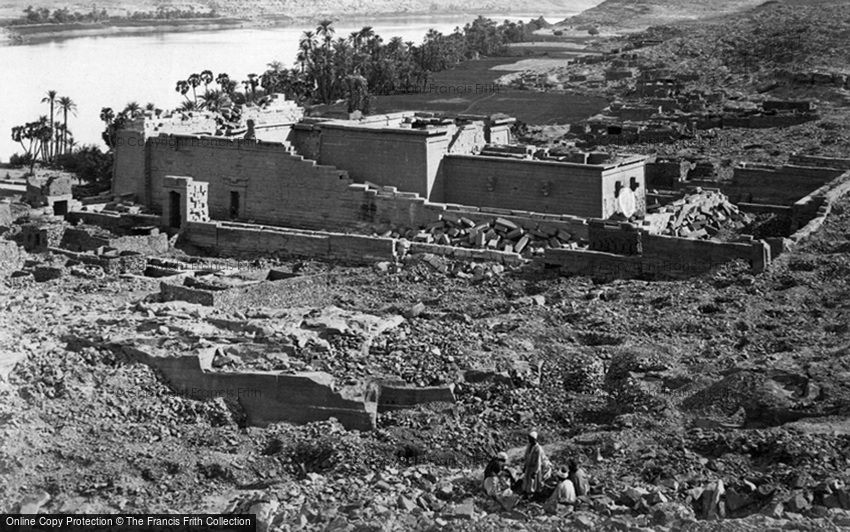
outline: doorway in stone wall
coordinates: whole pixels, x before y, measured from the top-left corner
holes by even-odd
[[[229,215],[230,219],[237,219],[240,215],[240,193],[237,191],[230,191],[230,200]]]
[[[182,217],[181,212],[181,193],[172,190],[169,194],[169,225],[171,228],[180,229]]]
[[[54,215],[58,215],[65,216],[68,212],[68,200],[62,200],[58,201],[53,201],[53,211]]]

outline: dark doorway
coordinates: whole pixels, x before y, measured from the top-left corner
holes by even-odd
[[[180,229],[182,217],[181,214],[181,194],[175,191],[171,191],[169,194],[169,227]]]
[[[237,191],[230,191],[230,202],[229,215],[231,219],[235,219],[239,217],[240,213],[240,193]]]
[[[60,201],[54,201],[53,206],[53,211],[54,215],[60,215],[64,216],[68,211],[68,200],[62,200]]]

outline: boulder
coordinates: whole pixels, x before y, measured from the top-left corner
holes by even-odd
[[[474,499],[469,498],[458,504],[450,505],[447,509],[443,511],[442,515],[447,518],[470,520],[475,519]]]
[[[695,515],[693,509],[686,505],[676,502],[664,502],[654,505],[651,509],[651,517],[654,524],[661,526],[668,526],[681,521],[690,521],[695,520]]]
[[[741,490],[737,490],[731,487],[726,493],[725,501],[727,510],[730,512],[735,512],[752,504],[754,501],[750,493],[745,493]]]
[[[425,310],[425,305],[421,302],[417,302],[417,303],[409,307],[403,312],[403,316],[408,319],[416,318],[422,314]]]
[[[271,500],[273,501],[260,501],[256,502],[249,507],[248,513],[256,515],[256,527],[257,532],[266,532],[270,529],[279,505],[277,501]]]
[[[725,493],[725,487],[721,479],[705,487],[700,498],[702,514],[706,519],[717,519],[725,516],[725,506],[721,503],[721,499]]]
[[[654,491],[645,497],[645,501],[651,506],[659,504],[668,502],[667,498],[662,492],[658,491]]]
[[[48,493],[42,491],[28,496],[24,497],[20,503],[20,508],[18,513],[23,514],[37,514],[45,504],[50,501],[51,497]]]
[[[634,506],[649,494],[648,490],[637,487],[629,487],[622,492],[617,501],[630,507]]]
[[[454,488],[453,484],[447,481],[443,481],[438,483],[435,490],[435,495],[439,498],[445,500],[449,500],[453,494]]]
[[[795,513],[802,513],[812,507],[811,503],[803,492],[795,492],[786,502],[786,507],[788,511]]]
[[[56,279],[61,278],[63,274],[63,269],[58,267],[44,266],[40,266],[35,268],[33,272],[34,278],[36,282],[44,282]]]

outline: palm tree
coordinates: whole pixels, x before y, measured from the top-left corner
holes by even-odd
[[[362,45],[364,43],[368,42],[376,35],[372,26],[365,26],[357,32],[358,38],[358,43]]]
[[[326,48],[329,47],[331,41],[335,30],[333,28],[333,21],[329,19],[324,19],[319,22],[316,31],[317,35],[323,38]]]
[[[175,90],[185,97],[189,101],[187,94],[189,89],[189,83],[184,80],[179,80],[176,84]]]
[[[225,92],[229,92],[230,84],[230,79],[228,74],[222,72],[216,76],[215,81],[221,88],[221,90]]]
[[[251,101],[254,101],[256,97],[256,89],[259,84],[259,80],[258,75],[254,73],[251,73],[247,75],[248,79],[244,82],[246,89],[246,93],[250,88],[251,96]]]
[[[229,103],[229,99],[225,93],[221,90],[213,89],[208,89],[200,96],[201,102],[197,108],[204,109],[216,112],[220,110]]]
[[[300,65],[302,73],[306,72],[307,63],[312,60],[313,51],[315,47],[315,34],[311,31],[305,31],[299,41],[299,50],[297,56],[297,60]]]
[[[49,124],[50,130],[50,137],[48,137],[48,147],[45,154],[45,159],[49,159],[51,156],[51,151],[50,144],[52,137],[52,127],[54,120],[54,106],[57,95],[57,92],[54,90],[48,90],[47,95],[40,101],[43,103],[49,103],[50,109],[50,119]]]
[[[107,124],[111,123],[115,119],[115,114],[112,109],[108,107],[103,107],[100,113],[100,119]]]
[[[63,112],[63,137],[62,141],[63,149],[63,153],[68,153],[68,148],[67,140],[68,138],[68,113],[70,112],[75,115],[77,107],[75,103],[70,97],[64,96],[58,99],[59,107]]]
[[[204,85],[206,90],[209,84],[213,81],[214,77],[212,70],[203,70],[199,76],[201,81]]]
[[[142,113],[142,109],[138,102],[132,101],[127,104],[122,112],[125,115],[130,119],[136,118],[138,116]]]
[[[201,79],[200,75],[196,73],[193,73],[188,76],[187,80],[188,84],[192,87],[194,100],[197,104],[197,98],[196,89],[201,83]]]
[[[268,69],[270,70],[274,73],[279,73],[285,69],[285,68],[284,64],[279,61],[275,60],[267,64]]]

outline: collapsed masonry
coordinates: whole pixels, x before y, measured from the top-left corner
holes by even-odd
[[[362,357],[374,343],[406,322],[405,318],[394,312],[376,315],[334,307],[334,287],[341,281],[330,275],[300,275],[273,269],[226,271],[211,269],[185,269],[188,265],[172,259],[155,260],[156,275],[162,279],[159,302],[141,302],[136,308],[142,321],[113,337],[113,346],[132,361],[144,363],[158,370],[177,393],[204,400],[216,398],[236,400],[250,424],[260,426],[282,421],[300,423],[336,418],[349,429],[373,430],[378,413],[434,403],[455,403],[454,385],[415,386],[398,380],[394,374],[376,374],[348,368],[344,385],[338,385],[329,371],[337,362]]]

